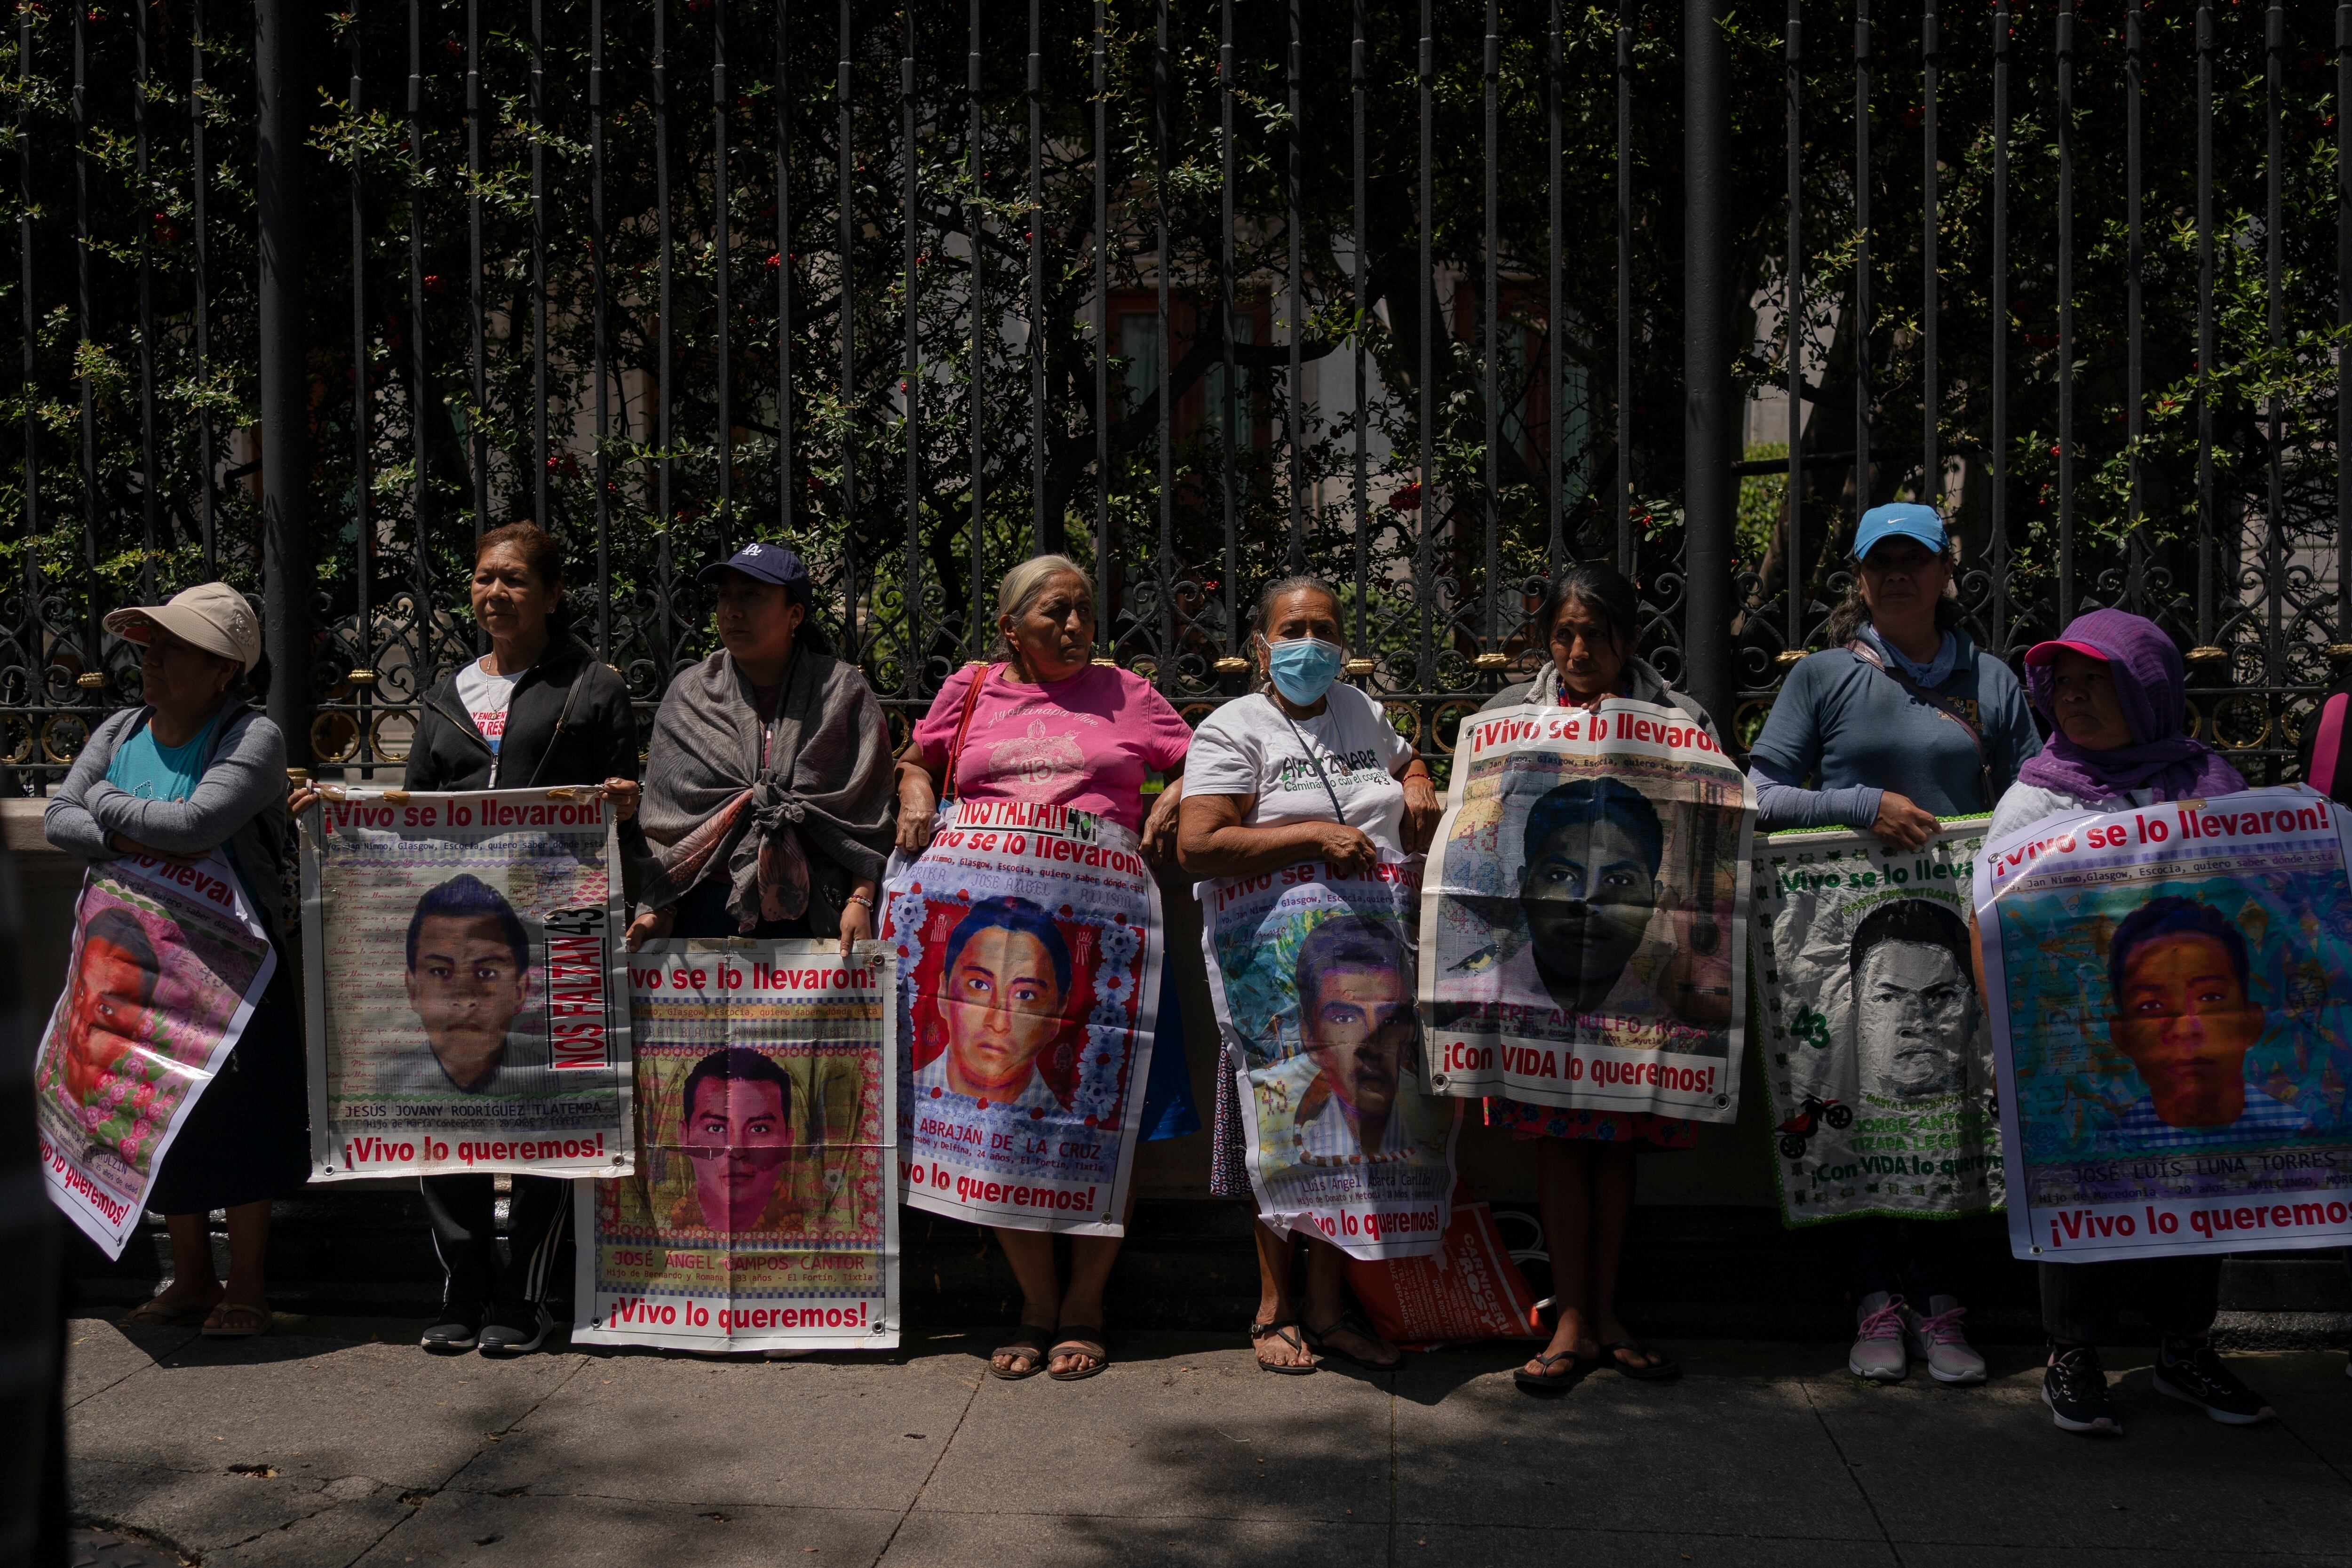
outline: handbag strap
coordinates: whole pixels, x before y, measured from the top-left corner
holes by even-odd
[[[1342,824],[1346,822],[1344,810],[1319,758],[1296,721],[1270,692],[1266,692],[1267,700],[1290,727],[1326,792],[1333,810],[1333,820]]]
[[[2307,782],[2332,796],[2336,795],[2336,781],[2347,708],[2352,708],[2352,696],[2338,692],[2330,696],[2324,704]]]
[[[1986,809],[1991,809],[1996,800],[1980,727],[1963,713],[1955,702],[1918,684],[1899,668],[1893,666],[1865,639],[1858,637],[1845,645],[1847,651],[1862,663],[1893,679],[1906,692],[1959,726],[1968,734],[1977,753],[1980,791]]]
[[[977,671],[969,684],[962,701],[959,721],[948,760],[946,786],[941,804],[955,800],[961,755],[982,686],[998,670],[996,666],[975,661],[969,668]]]

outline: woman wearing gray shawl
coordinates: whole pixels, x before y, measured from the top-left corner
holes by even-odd
[[[839,937],[843,953],[874,932],[874,905],[892,832],[893,767],[881,709],[856,667],[834,658],[808,616],[810,581],[799,556],[780,545],[751,543],[699,576],[718,585],[717,632],[724,648],[673,680],[656,716],[639,820],[652,847],[628,946],[658,937]]]

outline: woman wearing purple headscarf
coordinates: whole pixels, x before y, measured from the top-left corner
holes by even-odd
[[[2035,645],[2024,657],[2029,695],[2053,731],[2041,754],[2025,764],[1994,812],[1987,844],[2051,817],[2230,794],[2248,787],[2240,773],[2214,750],[2189,734],[2181,658],[2171,640],[2149,620],[2105,608],[2078,617],[2054,640]],[[2160,1334],[2160,1350],[2151,1378],[2158,1392],[2202,1409],[2219,1423],[2247,1426],[2270,1417],[2271,1406],[2219,1361],[2209,1336],[2218,1308],[2221,1258],[2202,1256],[2039,1266],[2042,1313],[2050,1345],[2042,1394],[2063,1430],[2107,1436],[2122,1434],[2095,1343],[2119,1297],[2129,1296]]]

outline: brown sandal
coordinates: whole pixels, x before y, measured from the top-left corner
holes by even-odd
[[[1309,1360],[1302,1364],[1279,1364],[1267,1362],[1261,1355],[1255,1358],[1260,1371],[1281,1375],[1303,1375],[1314,1373],[1318,1369],[1299,1334],[1297,1321],[1294,1320],[1268,1322],[1251,1322],[1248,1331],[1254,1348],[1268,1338],[1276,1339],[1309,1356]]]
[[[215,1306],[205,1321],[200,1332],[204,1337],[232,1339],[257,1337],[270,1332],[274,1317],[268,1310],[244,1303],[224,1301]]]
[[[1089,1358],[1094,1363],[1081,1372],[1048,1372],[1053,1381],[1079,1381],[1098,1374],[1111,1363],[1101,1328],[1097,1326],[1075,1326],[1060,1331],[1047,1357],[1047,1362],[1066,1354],[1074,1354]]]
[[[138,1326],[182,1328],[201,1326],[216,1306],[176,1308],[164,1305],[160,1297],[152,1299],[117,1318],[118,1324],[124,1327]]]
[[[1021,1381],[1045,1371],[1048,1358],[1045,1348],[1045,1336],[1050,1331],[1047,1326],[1022,1323],[1017,1325],[1014,1333],[992,1351],[988,1367],[991,1375],[1003,1381]],[[996,1358],[1004,1356],[1021,1357],[1029,1363],[1024,1371],[1003,1371],[995,1363]]]

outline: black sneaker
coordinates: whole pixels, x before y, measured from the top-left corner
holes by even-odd
[[[2168,1338],[2162,1342],[2158,1359],[2151,1377],[2157,1392],[2202,1408],[2211,1420],[2229,1425],[2253,1425],[2273,1417],[2273,1410],[2259,1394],[2252,1390],[2223,1364],[2208,1339],[2181,1340]]]
[[[2053,1359],[2046,1367],[2042,1394],[2058,1426],[2066,1431],[2107,1436],[2123,1435],[2095,1348],[2088,1344],[2053,1348]]]
[[[479,1351],[486,1355],[518,1355],[537,1351],[543,1343],[552,1325],[552,1318],[543,1304],[501,1301],[491,1307],[479,1333]]]
[[[442,1310],[442,1320],[425,1331],[420,1340],[421,1346],[428,1352],[446,1354],[461,1353],[474,1349],[478,1344],[487,1311],[485,1304],[476,1303],[446,1303]]]

